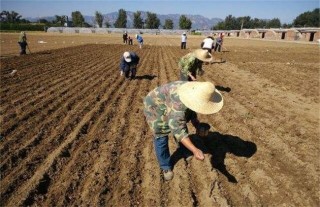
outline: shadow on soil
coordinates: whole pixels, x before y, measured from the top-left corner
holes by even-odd
[[[255,154],[257,150],[257,147],[255,143],[249,141],[245,141],[240,138],[236,136],[219,134],[219,132],[209,132],[207,136],[203,138],[195,134],[189,136],[192,142],[192,143],[206,154],[211,154],[211,163],[213,168],[218,170],[221,173],[226,176],[229,182],[236,183],[238,182],[236,178],[233,175],[229,173],[224,162],[227,152],[237,156],[249,158]],[[172,154],[171,158],[173,166],[181,159],[188,157],[187,153],[182,153],[182,147],[180,147]]]
[[[231,90],[231,88],[230,87],[226,87],[217,85],[218,86],[215,86],[216,89],[220,91],[228,92],[228,94]]]
[[[156,77],[158,76],[152,75],[143,75],[141,76],[136,76],[135,79],[140,80],[144,79],[151,80],[152,80]]]

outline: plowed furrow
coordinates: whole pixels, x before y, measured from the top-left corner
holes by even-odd
[[[91,107],[89,103],[92,102],[92,103],[96,102],[96,99],[92,100],[88,100],[84,99],[84,101],[79,102],[74,108],[75,111],[79,111],[79,114],[74,114],[72,113],[70,114],[62,120],[58,122],[56,127],[53,127],[53,131],[51,135],[46,139],[44,143],[42,142],[36,141],[37,145],[33,146],[29,149],[23,148],[19,151],[22,152],[26,151],[31,151],[31,149],[37,147],[40,143],[47,151],[50,149],[54,149],[54,146],[59,144],[63,140],[64,136],[67,136],[66,132],[71,131],[69,130],[73,128],[72,125],[75,125],[78,121],[77,122],[77,117],[81,117],[81,113],[84,113],[90,109]],[[40,155],[42,154],[41,150],[36,150],[39,152],[39,156],[37,153],[33,153],[33,156],[28,157],[28,159],[23,161],[24,162],[19,162],[20,164],[19,166],[20,168],[25,165],[23,163],[27,162],[27,165],[31,164],[33,165],[31,165],[33,169],[39,164],[40,164],[42,159],[44,159],[45,158]],[[92,92],[92,88],[97,88],[98,84],[102,81],[96,83],[96,84],[86,90],[84,90],[83,91],[85,96],[87,91],[88,96]],[[68,123],[67,126],[63,125],[61,126],[65,128],[59,131],[59,122],[66,123]],[[83,103],[84,103],[88,104],[86,108],[83,108]],[[57,117],[59,117],[63,118],[63,115],[60,115],[56,114]],[[15,172],[21,173],[21,172],[18,168]],[[13,176],[17,177],[17,175],[13,175],[8,177],[9,178]],[[68,121],[68,117],[72,119]],[[19,182],[19,179],[17,179],[16,182]],[[73,106],[69,105],[67,106],[71,107]],[[61,132],[65,132],[62,135]],[[59,138],[57,139],[53,139],[57,137]],[[31,142],[32,145],[35,142]],[[24,157],[20,157],[21,160]],[[69,99],[71,102],[72,100]]]
[[[15,204],[13,203],[18,204],[25,200],[29,194],[30,192],[31,191],[26,191],[26,189],[34,189],[34,188],[39,182],[58,157],[63,153],[64,149],[65,149],[80,138],[81,134],[83,134],[82,131],[89,123],[92,117],[99,109],[99,107],[95,107],[87,112],[81,119],[81,120],[75,128],[61,144],[61,145],[52,152],[49,157],[47,157],[45,161],[44,160],[43,165],[39,166],[33,176],[25,183],[20,187],[8,201],[8,205]],[[108,99],[108,97],[104,96],[101,101],[99,101],[100,104]]]
[[[73,80],[72,78],[70,81],[73,84],[69,84],[65,83],[56,87],[49,91],[48,90],[48,94],[44,95],[45,99],[41,103],[35,104],[34,108],[30,111],[25,114],[22,114],[19,120],[14,121],[12,126],[7,127],[6,131],[3,132],[2,136],[4,136],[10,133],[14,133],[15,128],[19,128],[16,130],[20,132],[19,127],[25,127],[22,125],[18,126],[18,125],[14,123],[21,123],[24,121],[33,122],[28,119],[32,119],[37,116],[33,115],[42,111],[41,110],[47,111],[47,113],[41,113],[43,117],[37,120],[41,121],[45,115],[46,116],[48,115],[46,114],[51,114],[58,108],[61,103],[57,102],[53,103],[54,98],[52,97],[63,97],[62,101],[63,100],[67,101],[69,90],[74,91],[69,93],[74,94],[79,93],[79,91],[76,91],[76,87],[85,81],[89,82],[94,81],[94,77],[100,77],[103,73],[102,71],[101,74],[93,74],[94,76],[90,74],[85,74],[88,76],[82,76],[86,73],[82,74],[81,74]],[[3,126],[4,130],[6,125]],[[8,146],[10,143],[9,141]],[[14,141],[16,140],[11,140]]]
[[[227,131],[237,131],[237,134],[245,133],[249,130],[252,134],[252,138],[259,143],[260,148],[258,148],[260,152],[264,154],[264,159],[268,159],[270,163],[274,163],[273,168],[265,168],[268,166],[260,166],[263,168],[246,175],[256,179],[257,177],[256,172],[262,172],[265,174],[266,178],[274,173],[274,169],[278,169],[277,175],[281,175],[283,171],[293,171],[303,166],[308,169],[305,173],[310,175],[306,176],[306,180],[302,181],[303,185],[298,189],[305,188],[304,186],[312,186],[312,185],[314,178],[310,177],[312,174],[315,175],[315,170],[313,166],[301,161],[292,151],[293,149],[289,143],[294,141],[293,137],[282,136],[284,132],[278,131],[277,136],[268,136],[275,133],[271,128],[278,128],[277,124],[269,129],[264,126],[274,124],[268,121],[275,118],[279,120],[283,119],[283,112],[287,110],[290,107],[276,105],[277,101],[277,96],[269,100],[258,100],[259,96],[255,96],[256,100],[251,100],[244,94],[240,95],[231,92],[233,97],[228,101],[234,104],[228,106],[230,112],[224,115],[227,119],[228,115],[234,114],[229,118],[230,120],[235,119],[240,121],[231,121],[238,124],[233,124]],[[293,187],[294,179],[296,173],[292,173],[290,179],[288,179],[286,186],[278,187],[281,183],[282,177],[274,178],[271,185],[274,191],[280,191],[280,189],[288,189]],[[281,160],[279,162],[275,162],[272,154],[280,151],[282,155],[286,157],[282,160],[290,160],[290,164]],[[257,198],[254,198],[255,193],[246,189],[246,192],[251,194],[251,199],[257,203]],[[290,123],[283,123],[283,130],[290,129]],[[269,115],[272,110],[281,112],[276,114],[271,117]],[[229,74],[227,82],[232,81],[233,78],[232,74]],[[243,131],[241,125],[242,124],[246,124],[247,130]],[[259,121],[255,120],[255,122],[251,121],[253,117],[260,117]],[[236,88],[245,88],[245,85],[233,87]],[[259,107],[259,103],[263,103],[265,107]],[[290,142],[284,142],[281,139],[287,140],[287,137]],[[268,153],[269,148],[273,153]],[[252,103],[257,106],[253,107],[252,108]],[[296,166],[291,166],[294,162]],[[271,184],[269,180],[269,189]],[[233,115],[238,114],[238,117]],[[259,81],[258,77],[255,78]],[[247,91],[250,91],[249,87]],[[265,102],[271,102],[268,104]],[[273,143],[279,143],[276,145]],[[257,183],[257,180],[253,181]],[[310,199],[310,205],[312,202]],[[276,201],[280,203],[282,201]],[[257,157],[260,156],[258,153]],[[292,113],[290,112],[286,114]]]
[[[67,80],[70,76],[74,75],[71,70],[65,70],[65,68],[70,68],[70,62],[79,62],[80,64],[71,65],[76,71],[82,65],[86,65],[87,63],[91,63],[93,59],[97,60],[96,57],[97,55],[92,54],[98,52],[89,50],[84,53],[71,55],[65,50],[61,53],[64,53],[64,56],[68,58],[67,62],[65,58],[61,58],[55,53],[53,58],[57,59],[57,62],[48,61],[48,63],[41,65],[38,64],[39,59],[36,59],[31,66],[27,67],[23,64],[18,66],[20,68],[12,68],[18,70],[18,76],[14,77],[5,77],[8,78],[3,81],[10,83],[10,80],[15,80],[18,82],[15,84],[5,84],[2,90],[6,91],[9,90],[8,86],[12,89],[19,88],[19,90],[9,94],[12,99],[15,97],[19,98],[26,93],[30,93],[30,89],[33,95],[38,94],[36,90],[40,89],[44,86],[48,84],[52,84],[52,79],[47,79],[48,75],[53,78],[57,81],[62,82],[63,80]],[[31,78],[36,79],[39,84],[35,84],[29,81]],[[13,102],[15,105],[19,104],[19,100],[23,100],[24,99],[19,99]],[[61,79],[57,79],[56,76],[62,77]],[[82,62],[85,58],[86,62]]]
[[[95,156],[96,148],[99,143],[109,142],[104,136],[96,136],[95,133],[97,130],[97,122],[106,121],[106,116],[108,121],[112,121],[112,117],[107,114],[102,114],[106,108],[113,108],[115,103],[110,101],[110,97],[114,96],[118,89],[110,91],[101,94],[102,99],[95,108],[97,109],[88,122],[82,129],[80,137],[82,137],[70,144],[62,151],[61,156],[57,157],[54,163],[48,170],[48,174],[51,180],[56,181],[47,187],[53,194],[48,196],[47,201],[39,200],[42,197],[40,193],[35,192],[29,195],[28,202],[36,202],[37,204],[42,203],[45,205],[65,205],[72,201],[73,193],[80,187],[78,179],[85,179],[87,169],[86,168],[93,164],[94,159],[91,155]],[[52,203],[52,199],[56,200],[56,196],[65,198],[60,200],[59,203]],[[120,80],[113,84],[110,88],[117,88],[116,86],[123,82]],[[101,88],[107,89],[108,85],[101,85]],[[70,180],[70,174],[63,174],[63,172],[67,172],[73,175]],[[81,164],[77,163],[79,158],[81,156]],[[62,155],[66,153],[66,156]]]

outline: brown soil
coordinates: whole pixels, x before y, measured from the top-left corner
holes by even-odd
[[[174,162],[174,179],[168,183],[164,181],[154,154],[152,136],[143,116],[142,98],[151,90],[160,85],[180,78],[177,63],[180,57],[199,46],[203,37],[190,37],[186,50],[179,50],[179,36],[146,36],[144,48],[140,50],[137,45],[129,46],[121,44],[121,37],[113,35],[87,35],[37,34],[29,33],[29,44],[32,54],[18,57],[19,49],[16,41],[18,34],[1,34],[1,139],[0,143],[1,163],[1,205],[6,206],[198,206],[319,206],[319,136],[319,45],[296,44],[292,43],[235,39],[226,38],[224,52],[215,55],[216,63],[204,66],[206,73],[198,80],[215,82],[225,99],[225,106],[217,115],[199,116],[200,120],[211,125],[209,137],[200,141],[194,136],[195,130],[189,126],[192,139],[205,153],[205,161],[192,160],[188,163],[182,159],[171,138],[170,147]],[[119,76],[119,59],[125,50],[136,51],[141,58],[136,80],[128,81]],[[18,70],[14,76],[9,74],[14,70]],[[222,57],[227,62],[219,63]],[[48,43],[39,44],[40,40]]]

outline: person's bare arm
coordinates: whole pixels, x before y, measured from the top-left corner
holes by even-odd
[[[189,71],[188,76],[194,81],[196,81],[196,79]]]
[[[181,142],[184,146],[192,152],[196,158],[200,160],[204,160],[204,155],[202,151],[195,146],[194,146],[189,137],[186,137],[182,139]]]

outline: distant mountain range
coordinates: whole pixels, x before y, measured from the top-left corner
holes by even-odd
[[[223,20],[219,18],[212,18],[210,19],[200,15],[188,15],[186,14],[184,15],[192,21],[192,29],[198,30],[205,30],[210,29],[210,28]],[[179,27],[179,19],[181,15],[179,14],[169,14],[165,15],[157,14],[157,16],[160,20],[162,26],[165,22],[165,19],[171,19],[173,22],[174,29],[178,29]],[[106,21],[107,19],[111,26],[112,27],[118,17],[118,12],[113,12],[112,13],[102,14],[104,15]],[[134,12],[128,11],[126,11],[127,17],[127,28],[132,28],[133,26]],[[84,15],[85,22],[86,22],[92,25],[94,24],[95,18],[94,16],[86,16]],[[49,21],[51,21],[55,19],[54,15],[49,17],[40,17],[41,19],[45,19]],[[145,20],[147,16],[147,12],[143,11],[141,11],[141,17]],[[34,22],[35,22],[40,18],[25,18],[28,20]],[[69,15],[69,20],[71,20],[71,18]],[[160,28],[162,28],[161,25]]]

